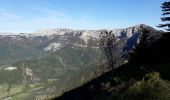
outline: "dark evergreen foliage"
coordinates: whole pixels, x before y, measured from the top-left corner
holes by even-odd
[[[170,25],[169,20],[170,22],[170,17],[168,16],[170,13],[170,1],[162,3],[162,7],[161,5],[162,10],[163,14],[162,12],[163,17],[160,19],[164,22],[168,22],[167,23],[161,24],[158,25],[158,27],[162,28],[166,27],[165,30],[170,31]]]

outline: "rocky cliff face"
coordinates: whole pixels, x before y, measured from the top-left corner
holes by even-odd
[[[12,35],[9,35],[13,33],[1,33],[0,36],[0,57],[1,55],[0,61],[0,65],[5,65],[13,63],[23,59],[30,59],[30,58],[42,56],[44,53],[51,52],[58,50],[67,45],[71,45],[75,47],[85,48],[88,47],[98,48],[98,41],[100,40],[101,32],[105,30],[81,30],[61,29],[54,29],[52,30],[41,30],[31,33],[16,33]],[[113,31],[114,36],[116,37],[117,42],[123,39],[123,38],[134,38],[134,35],[139,31],[141,26],[149,28],[148,26],[142,25],[138,25],[136,26],[125,29],[107,30],[108,31]]]
[[[77,30],[63,29],[45,30],[41,30],[28,34],[23,33],[16,35],[0,35],[0,64],[5,66],[0,68],[2,72],[8,66],[6,65],[11,65],[17,68],[22,70],[20,71],[21,75],[26,68],[31,70],[32,75],[30,80],[29,78],[28,86],[31,82],[31,84],[38,84],[42,83],[46,84],[39,87],[40,88],[35,88],[29,91],[28,95],[23,98],[28,99],[33,99],[39,100],[44,99],[51,98],[62,95],[63,93],[72,89],[78,87],[99,76],[110,69],[107,63],[107,52],[103,52],[102,48],[107,48],[108,42],[106,42],[108,38],[107,33],[107,32],[111,34],[114,40],[111,45],[113,45],[112,50],[113,50],[112,55],[113,55],[114,67],[115,68],[127,62],[128,60],[128,53],[139,43],[141,35],[143,30],[146,29],[152,32],[156,33],[157,31],[150,27],[145,25],[136,25],[138,26],[130,27],[125,29],[107,30]],[[101,45],[101,41],[104,40],[104,45]]]

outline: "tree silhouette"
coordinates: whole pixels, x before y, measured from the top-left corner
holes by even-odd
[[[114,50],[115,52],[114,45],[115,40],[116,42],[114,34],[113,35],[111,30],[110,32],[105,31],[101,33],[101,37],[100,41],[99,45],[100,43],[100,48],[104,54],[106,58],[106,62],[111,69],[113,70],[114,68]]]
[[[163,11],[162,16],[164,16],[160,19],[164,22],[167,22],[163,24],[160,24],[156,27],[162,28],[166,27],[165,30],[170,31],[170,25],[169,20],[170,22],[170,17],[167,15],[170,15],[170,1],[166,2],[163,2],[161,7],[162,9],[162,13]]]

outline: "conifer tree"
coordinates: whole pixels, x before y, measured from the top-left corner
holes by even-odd
[[[170,31],[170,22],[169,24],[170,20],[170,15],[169,17],[170,13],[170,1],[166,2],[167,1],[163,2],[161,7],[162,9],[162,13],[163,11],[162,16],[164,16],[160,19],[164,22],[163,24],[159,24],[157,27],[161,28],[165,28],[165,30]]]

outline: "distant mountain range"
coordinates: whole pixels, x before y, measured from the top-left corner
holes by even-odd
[[[31,33],[22,33],[10,35],[11,34],[5,34],[1,33],[0,38],[0,66],[1,64],[0,71],[11,65],[20,69],[24,67],[29,68],[32,72],[34,78],[30,81],[34,83],[48,82],[51,78],[51,80],[55,80],[49,85],[45,85],[41,88],[37,90],[30,93],[27,98],[31,97],[32,98],[40,98],[43,94],[43,98],[58,96],[65,92],[81,85],[91,80],[105,72],[108,68],[105,58],[105,54],[101,51],[100,43],[103,33],[107,32],[111,32],[114,37],[115,43],[114,41],[115,67],[117,67],[125,63],[128,61],[128,55],[129,51],[132,51],[135,46],[140,42],[141,34],[143,34],[143,29],[145,29],[155,33],[159,31],[145,25],[142,24],[124,29],[106,30],[81,30],[63,29],[41,30]],[[22,76],[22,70],[21,73]]]
[[[102,31],[105,31],[103,30],[80,30],[62,29],[54,29],[50,30],[39,30],[35,32],[31,33],[1,33],[0,36],[0,65],[7,65],[16,62],[20,60],[33,58],[36,57],[40,57],[45,54],[56,51],[66,46],[71,45],[72,45],[72,47],[82,48],[91,47],[95,49],[99,48],[98,47],[98,42]],[[120,29],[112,30],[114,34],[117,40],[118,41],[122,39],[122,37],[126,38],[130,38],[132,35],[140,30],[139,26],[142,26],[150,28],[150,27],[143,25],[136,25],[138,26],[128,28],[126,29]],[[111,30],[107,30],[107,31],[111,31]]]

